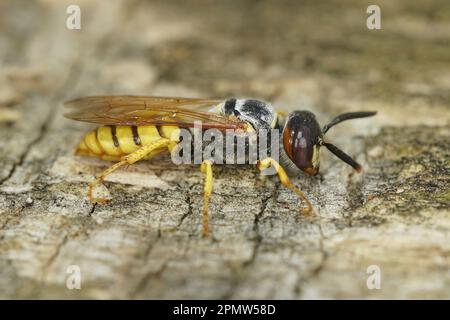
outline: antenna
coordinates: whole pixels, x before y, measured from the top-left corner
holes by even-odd
[[[370,117],[370,116],[374,116],[377,112],[367,111],[369,112],[356,112],[346,113],[336,116],[331,122],[324,126],[322,130],[323,134],[325,134],[330,128],[339,123],[343,121],[352,119]]]
[[[357,172],[361,172],[363,167],[359,164],[348,155],[336,146],[330,143],[324,142],[322,142],[322,146],[323,145],[331,152],[340,159],[346,163],[354,168]]]

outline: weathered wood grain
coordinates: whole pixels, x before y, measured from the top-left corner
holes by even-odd
[[[365,1],[342,2],[290,1],[170,1],[78,1],[82,9],[82,30],[66,30],[65,25],[67,1],[3,1],[0,5],[0,108],[20,115],[20,120],[0,122],[0,298],[444,298],[450,298],[450,218],[449,214],[450,70],[450,8],[444,0],[412,4],[408,1],[378,1],[382,11],[382,31],[370,31],[366,27]],[[359,176],[324,150],[320,177],[310,178],[302,175],[294,181],[305,191],[319,212],[309,219],[298,215],[299,199],[274,178],[262,179],[253,167],[214,167],[214,191],[210,206],[212,238],[201,239],[202,175],[196,166],[173,166],[168,159],[140,163],[109,176],[106,185],[113,200],[106,206],[91,206],[86,197],[87,183],[109,163],[73,156],[73,149],[89,126],[63,119],[62,101],[81,95],[119,93],[214,97],[244,96],[269,100],[284,110],[309,109],[316,113],[322,124],[343,111],[378,110],[378,117],[345,123],[330,130],[329,138],[364,164],[364,173]],[[67,266],[79,265],[82,277],[81,291],[66,289]],[[381,267],[381,290],[369,290],[366,284],[370,264]]]

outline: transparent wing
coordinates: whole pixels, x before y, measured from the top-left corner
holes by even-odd
[[[134,96],[92,96],[90,97],[84,97],[65,102],[65,105],[74,110],[65,114],[66,117],[75,120],[93,123],[103,125],[131,125],[135,126],[148,125],[176,125],[180,127],[193,127],[195,121],[202,121],[202,128],[235,129],[245,129],[246,123],[236,118],[230,118],[226,116],[207,111],[224,100],[188,98],[166,97]]]

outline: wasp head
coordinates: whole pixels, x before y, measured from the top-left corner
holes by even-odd
[[[341,114],[335,118],[321,129],[313,113],[306,111],[294,111],[289,114],[283,130],[283,146],[287,155],[294,164],[300,169],[310,175],[316,175],[319,170],[319,151],[321,146],[324,146],[337,157],[352,167],[359,172],[363,169],[359,164],[348,155],[334,145],[323,140],[323,135],[333,126],[345,120],[368,117],[376,114],[376,112],[354,112]]]
[[[319,170],[319,151],[322,139],[322,131],[313,113],[306,111],[295,111],[289,114],[282,134],[283,136],[283,146],[286,153],[292,162],[300,169],[310,175],[316,175]]]

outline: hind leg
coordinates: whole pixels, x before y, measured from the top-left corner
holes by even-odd
[[[105,204],[107,201],[107,199],[99,198],[95,198],[93,195],[93,191],[96,186],[102,183],[106,176],[107,176],[116,170],[126,165],[130,165],[142,159],[153,151],[155,150],[169,145],[170,141],[171,140],[163,138],[146,145],[145,145],[133,152],[125,156],[118,162],[107,169],[97,176],[96,179],[89,184],[88,192],[88,196],[89,200],[93,203]]]

